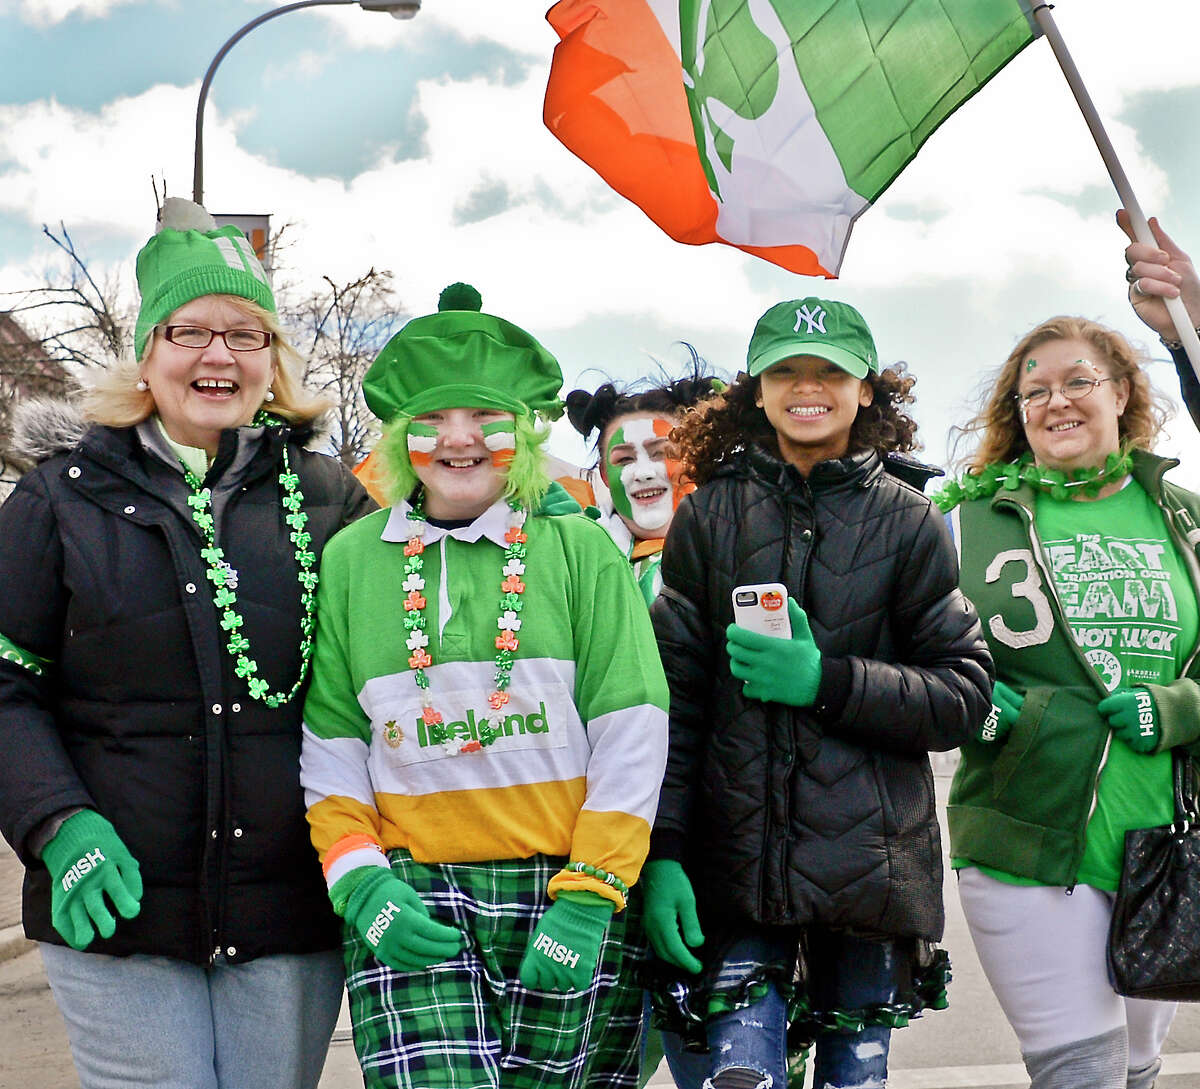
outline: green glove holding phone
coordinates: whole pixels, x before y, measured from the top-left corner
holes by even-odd
[[[748,698],[800,707],[809,707],[815,702],[821,679],[821,654],[814,641],[805,612],[790,596],[787,603],[792,635],[789,640],[761,634],[731,623],[726,630],[730,669],[733,676],[743,681],[743,692]]]

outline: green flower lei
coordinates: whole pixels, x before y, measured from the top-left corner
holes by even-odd
[[[1081,489],[1083,494],[1094,496],[1106,485],[1129,474],[1133,463],[1127,450],[1109,454],[1102,467],[1089,467],[1067,472],[1036,465],[1028,452],[1016,461],[991,463],[978,473],[967,474],[958,481],[952,481],[932,496],[932,502],[946,514],[963,501],[989,497],[1001,489],[1012,491],[1025,483],[1059,500],[1068,499],[1074,489]]]
[[[258,663],[249,655],[250,643],[242,633],[244,619],[236,609],[238,574],[225,559],[223,551],[216,543],[210,490],[192,470],[184,465],[184,476],[193,493],[187,500],[193,518],[206,544],[199,552],[208,567],[206,575],[213,586],[213,601],[221,618],[220,625],[230,636],[226,648],[234,662],[236,676],[246,679],[250,697],[274,709],[291,701],[298,693],[307,675],[312,655],[315,624],[315,593],[318,581],[315,554],[308,549],[312,536],[304,529],[309,516],[302,510],[303,495],[299,487],[299,477],[291,471],[286,442],[282,452],[282,468],[278,480],[283,494],[282,505],[287,511],[285,521],[291,529],[290,539],[294,546],[303,608],[300,645],[301,663],[298,678],[289,691],[269,692],[270,684],[258,675]],[[252,426],[281,427],[283,422],[261,410],[252,419]]]

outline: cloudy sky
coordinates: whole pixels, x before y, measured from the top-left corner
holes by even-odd
[[[558,144],[541,124],[541,101],[555,37],[537,0],[429,0],[411,23],[348,6],[291,12],[256,29],[229,53],[214,82],[205,122],[205,204],[216,212],[262,212],[293,226],[287,276],[302,283],[355,278],[371,266],[392,269],[406,311],[425,314],[444,285],[463,278],[479,286],[487,309],[527,327],[560,357],[569,387],[647,373],[656,359],[679,366],[678,340],[690,340],[719,371],[737,372],[754,321],[774,301],[815,293],[852,302],[867,316],[885,363],[904,359],[918,378],[916,411],[929,460],[945,463],[948,427],[967,417],[981,379],[1028,328],[1054,313],[1075,312],[1112,324],[1151,347],[1124,299],[1122,238],[1113,221],[1116,197],[1046,41],[1037,41],[936,133],[909,168],[856,226],[838,281],[798,277],[724,247],[687,247],[671,241]],[[191,196],[194,114],[200,78],[223,40],[271,5],[256,0],[0,0],[0,292],[37,284],[53,254],[40,226],[64,222],[95,271],[131,286],[133,256],[153,227],[152,177],[165,180],[170,195]],[[1147,213],[1157,215],[1181,243],[1200,254],[1200,5],[1193,0],[1058,0],[1054,12]],[[1183,416],[1162,448],[1185,457],[1177,478],[1200,487],[1200,439]],[[563,457],[584,459],[584,448],[564,423],[551,445]],[[1151,370],[1160,389],[1177,392],[1173,371],[1162,361]]]

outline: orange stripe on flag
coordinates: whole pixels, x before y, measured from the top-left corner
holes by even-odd
[[[544,104],[544,123],[565,146],[598,173],[611,187],[635,204],[674,240],[693,245],[727,241],[716,232],[717,206],[700,163],[678,53],[644,0],[559,0],[545,16],[561,40],[555,48]],[[744,245],[736,247],[799,274],[831,276],[809,248],[799,245],[765,247]]]
[[[678,56],[656,19],[641,0],[560,0],[546,15],[562,41],[556,46],[544,106],[544,123],[565,146],[599,172],[612,187],[637,205],[673,238],[696,244],[713,241],[717,210],[697,154]]]

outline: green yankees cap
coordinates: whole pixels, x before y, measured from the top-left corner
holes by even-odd
[[[750,376],[757,376],[777,362],[797,355],[809,355],[828,360],[857,378],[864,378],[868,372],[879,373],[879,361],[871,333],[860,313],[849,304],[810,297],[778,303],[770,308],[758,321],[750,341],[747,357],[747,368]]]

